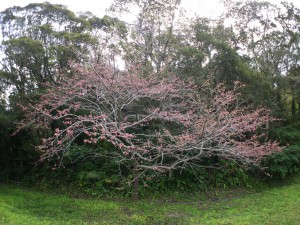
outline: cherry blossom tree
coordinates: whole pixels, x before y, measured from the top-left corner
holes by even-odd
[[[90,145],[97,145],[102,142],[108,142],[116,148],[103,154],[116,160],[130,162],[135,179],[134,183],[137,190],[138,177],[147,170],[159,172],[166,172],[174,169],[201,166],[201,160],[205,157],[217,156],[228,159],[232,159],[245,164],[259,164],[261,159],[265,156],[283,150],[276,142],[268,141],[266,135],[267,124],[273,120],[269,110],[262,108],[256,109],[238,100],[237,90],[240,85],[237,82],[234,90],[226,90],[223,84],[211,89],[208,82],[199,86],[190,81],[184,81],[175,76],[164,71],[160,73],[154,73],[146,77],[142,76],[139,68],[135,67],[125,71],[119,71],[107,66],[99,65],[93,65],[85,66],[74,64],[72,74],[62,74],[56,85],[49,84],[49,88],[47,92],[41,95],[40,100],[25,107],[26,116],[19,127],[21,129],[31,125],[37,128],[52,128],[54,133],[43,139],[42,143],[38,148],[42,151],[41,160],[57,157],[61,165],[70,147],[80,136],[84,143]]]

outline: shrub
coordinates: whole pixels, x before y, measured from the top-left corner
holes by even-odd
[[[300,170],[300,145],[292,145],[280,152],[273,154],[264,158],[262,162],[263,166],[267,167],[266,172],[270,174],[273,180],[274,179],[279,180],[283,180],[292,175],[299,172]]]

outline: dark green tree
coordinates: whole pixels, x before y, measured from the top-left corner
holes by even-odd
[[[3,56],[1,61],[2,67],[1,78],[7,86],[11,88],[18,95],[23,96],[37,89],[41,88],[42,84],[47,81],[55,81],[57,73],[68,69],[68,64],[69,60],[85,60],[85,57],[88,53],[89,48],[96,43],[96,39],[89,33],[91,27],[89,21],[83,19],[77,16],[71,11],[64,6],[47,3],[30,4],[24,7],[15,7],[9,8],[0,13],[0,21],[3,41],[1,48]]]

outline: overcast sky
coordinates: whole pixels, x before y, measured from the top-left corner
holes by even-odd
[[[66,5],[69,9],[75,12],[84,11],[89,11],[98,16],[101,17],[105,14],[105,9],[109,7],[113,0],[49,0],[47,1],[51,3],[60,4]],[[200,16],[209,17],[214,17],[218,15],[222,12],[222,7],[218,0],[182,0],[182,5],[186,10],[192,14]],[[41,2],[45,2],[46,0],[0,0],[0,12],[7,8],[14,6],[25,6],[30,3]],[[288,0],[288,2],[294,2],[292,3],[300,9],[300,0]],[[275,3],[280,3],[282,0],[270,0],[270,2]]]

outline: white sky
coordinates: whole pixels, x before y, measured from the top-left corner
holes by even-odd
[[[58,4],[66,5],[69,9],[75,12],[84,11],[89,11],[98,16],[101,17],[105,14],[105,9],[109,7],[113,0],[49,0],[47,1],[51,3]],[[222,6],[219,2],[219,0],[182,0],[182,5],[188,12],[192,14],[196,14],[199,16],[210,17],[214,17],[219,15],[222,11]],[[0,12],[10,7],[15,6],[25,6],[30,3],[43,2],[48,0],[4,0],[0,0]],[[287,0],[287,2],[291,2],[300,9],[300,0]],[[268,2],[275,3],[280,3],[282,0],[271,0]]]

